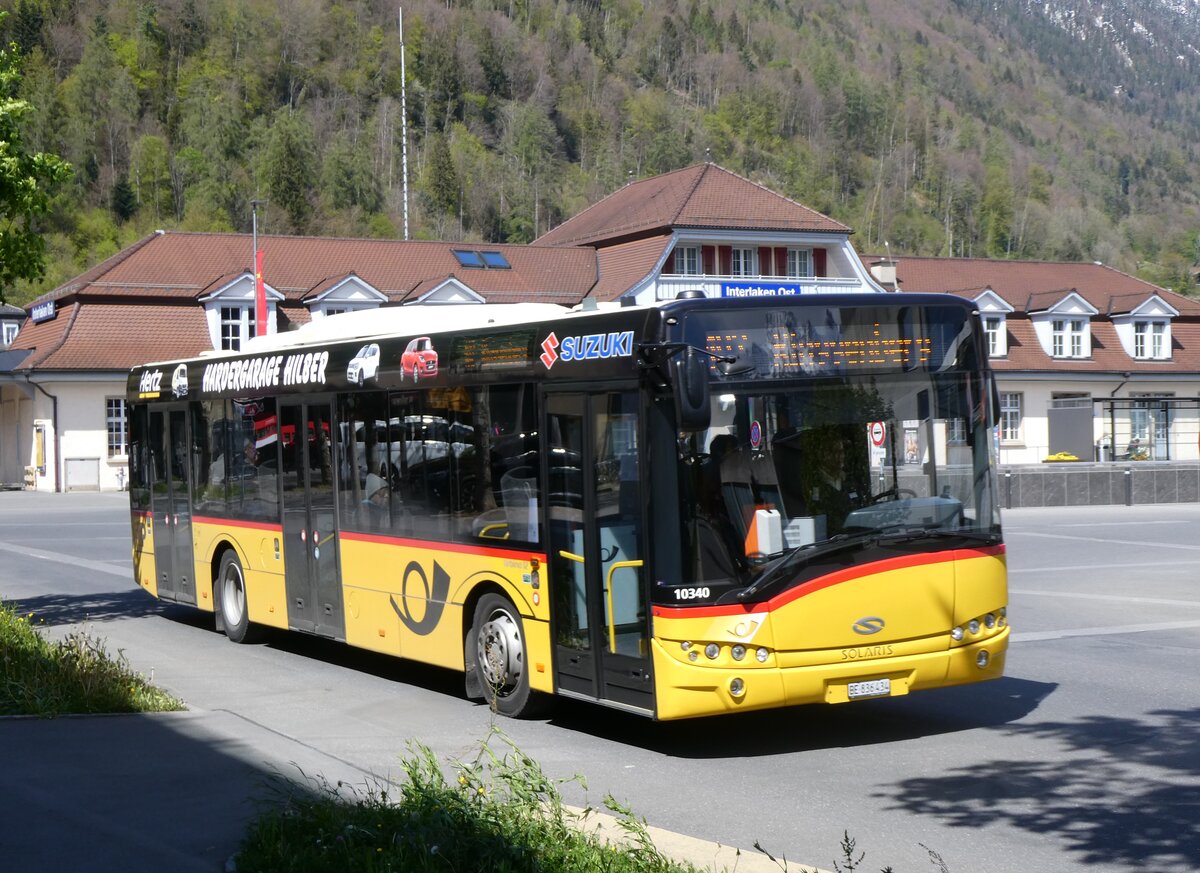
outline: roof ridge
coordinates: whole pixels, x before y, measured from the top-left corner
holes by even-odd
[[[701,165],[701,170],[696,176],[690,189],[681,200],[677,209],[671,219],[671,226],[677,225],[684,209],[687,205],[708,173],[715,165],[710,162]]]

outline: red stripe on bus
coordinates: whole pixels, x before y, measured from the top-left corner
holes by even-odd
[[[511,551],[487,547],[437,541],[418,540],[390,535],[343,531],[341,535],[343,540],[383,544],[416,549],[432,550],[497,558],[505,558],[517,560],[527,560],[535,558],[541,563],[546,563],[546,554],[524,551]]]
[[[703,607],[671,607],[655,605],[652,609],[652,614],[657,617],[674,618],[735,616],[763,610],[770,612],[809,594],[840,584],[869,576],[892,571],[974,558],[999,556],[1005,554],[1005,546],[1001,544],[996,546],[955,550],[906,556],[869,563],[819,577],[788,590],[765,602],[746,604],[727,604]]]
[[[192,523],[201,523],[242,528],[282,532],[281,524],[246,520],[200,516],[193,516]]]

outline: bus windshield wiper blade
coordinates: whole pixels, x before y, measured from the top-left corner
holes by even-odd
[[[875,531],[858,534],[838,534],[826,540],[801,546],[784,553],[772,564],[764,569],[756,580],[736,595],[738,600],[744,600],[760,592],[778,578],[786,571],[802,561],[839,551],[873,537]]]
[[[799,563],[855,547],[866,545],[891,545],[929,538],[936,539],[961,538],[992,543],[999,541],[999,537],[989,532],[949,528],[916,526],[896,526],[835,535],[827,540],[799,547],[785,553],[763,571],[753,583],[736,594],[737,599],[743,601],[761,593],[782,578],[786,578],[787,571],[794,569]]]

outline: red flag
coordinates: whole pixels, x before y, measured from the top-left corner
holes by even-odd
[[[256,335],[261,336],[267,334],[267,305],[265,289],[263,278],[263,252],[260,248],[256,253],[255,289],[256,293]]]

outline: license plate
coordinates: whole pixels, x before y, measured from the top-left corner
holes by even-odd
[[[891,690],[889,678],[848,683],[847,687],[849,699],[879,696],[889,696]]]

